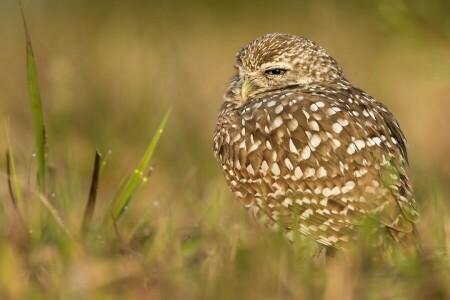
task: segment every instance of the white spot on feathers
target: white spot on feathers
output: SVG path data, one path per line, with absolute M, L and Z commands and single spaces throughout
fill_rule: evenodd
M 302 111 L 305 116 L 308 121 L 310 117 L 309 113 L 304 110 L 302 110 Z
M 311 177 L 315 175 L 315 169 L 309 167 L 307 168 L 306 168 L 304 173 L 305 177 L 306 178 Z
M 280 104 L 275 108 L 275 113 L 278 114 L 282 112 L 283 110 L 283 106 L 284 105 Z
M 286 198 L 282 201 L 282 205 L 286 207 L 290 207 L 288 206 L 293 204 L 293 203 L 292 199 L 288 198 Z
M 334 139 L 332 139 L 333 145 L 336 147 L 332 147 L 335 149 L 341 146 L 341 142 L 337 139 L 332 138 Z
M 311 150 L 309 146 L 305 146 L 301 153 L 301 157 L 306 160 L 307 159 L 310 157 L 311 151 Z
M 298 121 L 295 119 L 290 119 L 289 121 L 288 119 L 287 125 L 289 129 L 289 130 L 293 131 L 297 129 L 298 127 Z
M 354 142 L 357 148 L 360 149 L 364 148 L 366 144 L 363 140 L 359 139 L 357 140 L 354 141 Z
M 327 173 L 324 167 L 320 166 L 322 167 L 318 168 L 316 174 L 317 178 L 321 178 L 326 176 L 327 174 Z
M 353 189 L 355 187 L 355 183 L 352 181 L 348 181 L 344 184 L 346 185 L 341 188 L 342 193 L 346 193 Z
M 247 170 L 250 175 L 255 175 L 254 169 L 253 168 L 251 164 L 250 163 L 247 167 Z
M 271 171 L 275 176 L 279 176 L 280 174 L 280 169 L 277 163 L 273 163 L 271 169 Z
M 272 124 L 272 129 L 275 129 L 281 126 L 283 122 L 282 118 L 279 116 L 275 118 Z
M 304 220 L 309 218 L 313 213 L 312 209 L 309 208 L 307 209 L 302 213 L 300 217 L 302 218 L 300 219 L 304 219 Z
M 362 168 L 362 169 L 357 170 L 353 172 L 354 176 L 358 178 L 363 176 L 364 175 L 368 172 L 366 168 Z
M 298 151 L 293 142 L 292 139 L 289 139 L 289 150 L 294 153 L 298 154 Z
M 331 191 L 332 195 L 339 195 L 341 192 L 340 188 L 337 186 L 335 186 Z
M 339 124 L 340 124 L 344 127 L 348 125 L 350 123 L 345 119 L 340 118 L 337 120 Z
M 298 165 L 295 169 L 294 174 L 297 179 L 301 179 L 303 175 L 303 173 L 300 167 Z
M 356 150 L 356 147 L 354 143 L 352 143 L 348 146 L 347 151 L 347 153 L 350 155 L 354 154 Z
M 372 140 L 376 145 L 380 146 L 381 144 L 381 139 L 379 137 L 376 137 L 372 138 Z
M 285 165 L 287 169 L 292 170 L 294 169 L 294 167 L 292 163 L 289 159 L 290 158 L 285 158 Z
M 331 190 L 327 187 L 322 190 L 322 195 L 325 197 L 329 197 L 331 194 Z
M 332 128 L 335 133 L 340 133 L 342 131 L 343 127 L 342 128 L 341 124 L 337 123 L 333 123 L 335 124 L 332 124 Z
M 248 153 L 250 153 L 258 149 L 261 143 L 261 141 L 257 141 L 257 142 L 252 144 L 249 148 Z
M 331 108 L 327 108 L 325 112 L 327 116 L 331 116 L 335 114 L 336 112 L 335 110 Z
M 313 120 L 314 121 L 309 122 L 309 126 L 312 130 L 317 131 L 318 131 L 320 130 L 319 126 L 317 122 Z
M 273 101 L 269 101 L 267 104 L 267 107 L 271 107 L 276 105 L 276 101 L 272 100 Z
M 310 142 L 313 147 L 316 147 L 320 144 L 321 140 L 320 136 L 316 134 L 314 134 L 311 138 Z

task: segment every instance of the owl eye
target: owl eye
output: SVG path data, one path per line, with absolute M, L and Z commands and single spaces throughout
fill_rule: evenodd
M 287 70 L 286 69 L 278 68 L 275 68 L 271 69 L 265 70 L 265 75 L 274 76 L 279 76 L 285 74 Z

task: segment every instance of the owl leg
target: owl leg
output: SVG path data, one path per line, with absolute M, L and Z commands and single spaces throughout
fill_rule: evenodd
M 317 243 L 316 245 L 317 245 L 316 249 L 313 255 L 313 260 L 315 264 L 319 267 L 325 267 L 326 265 L 326 254 L 327 248 L 323 245 Z
M 258 214 L 260 211 L 258 207 L 254 205 L 253 205 L 249 207 L 245 207 L 245 209 L 249 215 L 251 220 L 250 223 L 251 227 L 255 229 L 256 231 L 260 233 L 260 237 L 264 237 L 263 238 L 268 236 L 268 232 L 267 227 L 261 226 L 262 225 L 259 220 L 260 220 L 260 216 Z
M 325 267 L 328 261 L 336 255 L 337 249 L 333 247 L 329 247 L 318 243 L 315 245 L 317 245 L 316 249 L 313 255 L 313 259 L 317 266 L 321 267 Z
M 421 253 L 423 253 L 422 245 L 421 244 L 420 237 L 417 230 L 415 226 L 413 226 L 413 230 L 410 232 L 406 233 L 397 231 L 397 230 L 389 228 L 388 229 L 391 236 L 394 241 L 402 246 L 404 250 L 412 256 L 416 256 Z

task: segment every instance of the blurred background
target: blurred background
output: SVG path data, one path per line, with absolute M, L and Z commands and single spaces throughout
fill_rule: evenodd
M 450 190 L 450 133 L 448 127 L 450 113 L 450 0 L 292 1 L 217 1 L 195 0 L 186 1 L 50 0 L 24 0 L 23 4 L 36 60 L 49 148 L 51 202 L 69 229 L 77 232 L 88 194 L 95 150 L 99 150 L 107 160 L 100 182 L 96 219 L 109 216 L 107 209 L 101 209 L 127 175 L 134 171 L 164 114 L 172 107 L 172 114 L 152 160 L 153 170 L 150 179 L 120 223 L 120 232 L 127 238 L 139 236 L 140 240 L 129 245 L 140 255 L 126 257 L 136 264 L 122 263 L 123 253 L 109 260 L 115 246 L 95 242 L 80 250 L 77 244 L 71 248 L 50 234 L 52 242 L 30 250 L 31 263 L 36 266 L 42 299 L 48 299 L 48 293 L 74 293 L 74 299 L 87 298 L 82 294 L 85 287 L 104 287 L 104 292 L 125 299 L 114 292 L 122 288 L 127 293 L 134 293 L 123 279 L 125 266 L 139 269 L 135 285 L 148 297 L 160 295 L 164 300 L 178 292 L 179 298 L 199 299 L 205 288 L 210 290 L 211 298 L 235 299 L 230 286 L 237 289 L 240 298 L 255 299 L 255 289 L 263 297 L 283 299 L 285 289 L 295 298 L 318 299 L 315 293 L 322 294 L 324 284 L 308 284 L 314 276 L 309 272 L 298 272 L 305 264 L 294 264 L 284 241 L 275 250 L 264 240 L 258 244 L 258 232 L 228 189 L 212 153 L 212 137 L 223 94 L 234 71 L 235 52 L 255 38 L 270 32 L 281 32 L 305 36 L 319 43 L 340 63 L 348 79 L 389 107 L 397 118 L 409 142 L 410 173 L 422 216 L 419 227 L 438 253 L 447 253 L 450 248 L 449 200 Z M 17 168 L 22 184 L 33 189 L 36 165 L 33 123 L 27 88 L 25 37 L 18 0 L 0 0 L 0 123 L 10 120 Z M 403 294 L 424 299 L 436 280 L 427 273 L 419 285 L 414 276 L 419 273 L 408 269 L 406 280 L 400 281 L 395 276 L 375 278 L 369 294 Z M 24 298 L 22 262 L 28 263 L 27 253 L 20 259 L 0 242 L 0 286 L 16 291 L 19 299 Z M 331 275 L 325 282 L 327 299 L 352 299 L 346 296 L 352 288 L 363 293 L 354 299 L 362 299 L 367 286 L 361 285 L 361 275 L 350 265 L 346 271 L 331 268 Z M 0 199 L 8 199 L 5 154 L 7 146 L 5 131 L 0 129 Z M 0 225 L 8 222 L 9 211 L 5 200 L 0 212 Z M 136 220 L 143 220 L 142 233 L 134 235 Z M 440 277 L 447 287 L 448 275 Z M 1 225 L 5 233 L 10 227 Z
M 67 1 L 51 0 L 23 2 L 37 63 L 49 148 L 49 160 L 60 180 L 78 178 L 70 181 L 81 196 L 88 192 L 94 149 L 110 154 L 100 189 L 106 195 L 138 162 L 163 115 L 171 106 L 173 110 L 167 127 L 153 159 L 155 167 L 144 193 L 151 202 L 177 191 L 200 201 L 209 201 L 205 194 L 222 191 L 231 199 L 211 151 L 212 135 L 223 94 L 234 71 L 235 53 L 243 46 L 255 38 L 269 32 L 282 32 L 305 36 L 319 43 L 341 64 L 348 79 L 387 105 L 398 119 L 409 141 L 410 171 L 418 196 L 433 183 L 445 188 L 450 182 L 450 135 L 447 126 L 450 115 L 450 7 L 449 1 L 326 1 L 201 1 Z M 34 141 L 26 81 L 25 38 L 17 0 L 2 0 L 0 4 L 0 120 L 10 119 L 14 146 L 25 171 L 33 164 Z M 6 143 L 0 142 L 0 152 L 5 153 Z M 5 170 L 5 160 L 0 159 L 0 168 Z M 5 141 L 3 129 L 0 134 L 0 141 Z

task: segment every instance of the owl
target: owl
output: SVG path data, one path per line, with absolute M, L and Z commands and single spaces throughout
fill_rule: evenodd
M 306 38 L 285 34 L 273 33 L 257 38 L 238 52 L 236 56 L 236 72 L 225 95 L 214 134 L 213 151 L 220 164 L 229 187 L 236 198 L 261 224 L 272 230 L 282 231 L 290 239 L 298 232 L 325 247 L 344 249 L 359 236 L 358 231 L 364 224 L 369 224 L 386 241 L 406 247 L 411 246 L 419 215 L 405 167 L 408 163 L 405 137 L 392 113 L 381 103 L 362 90 L 352 85 L 346 78 L 339 64 L 319 45 Z

